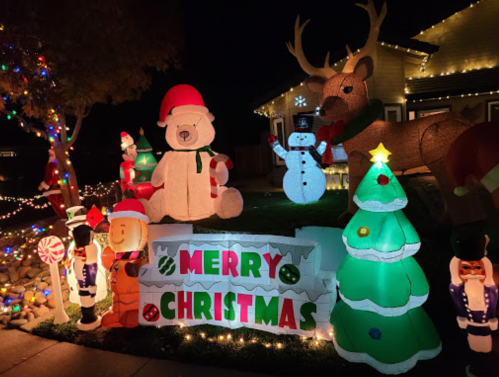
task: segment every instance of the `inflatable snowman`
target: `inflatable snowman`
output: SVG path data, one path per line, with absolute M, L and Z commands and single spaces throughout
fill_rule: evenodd
M 327 143 L 323 141 L 316 150 L 315 145 L 316 140 L 314 135 L 311 131 L 312 127 L 312 117 L 300 116 L 295 121 L 295 131 L 289 136 L 288 143 L 290 150 L 286 151 L 280 144 L 274 135 L 269 136 L 269 142 L 275 153 L 284 160 L 288 169 L 284 177 L 283 186 L 285 193 L 290 200 L 296 203 L 303 204 L 316 201 L 320 199 L 324 193 L 326 188 L 326 179 L 324 173 L 317 165 L 326 148 Z

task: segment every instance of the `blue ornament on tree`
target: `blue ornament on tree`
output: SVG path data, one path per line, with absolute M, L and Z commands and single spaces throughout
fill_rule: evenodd
M 369 335 L 370 335 L 372 339 L 376 340 L 380 340 L 381 338 L 381 334 L 382 334 L 380 329 L 375 327 L 372 327 L 369 331 Z

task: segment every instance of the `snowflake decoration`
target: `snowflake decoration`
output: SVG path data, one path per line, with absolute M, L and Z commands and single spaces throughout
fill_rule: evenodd
M 320 111 L 321 107 L 320 106 L 316 106 L 315 111 L 315 115 L 318 116 L 320 115 Z
M 303 96 L 299 95 L 300 96 L 295 97 L 295 101 L 294 105 L 298 107 L 303 107 L 307 106 L 306 100 Z

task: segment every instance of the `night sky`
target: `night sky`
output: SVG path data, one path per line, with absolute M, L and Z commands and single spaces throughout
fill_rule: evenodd
M 137 142 L 141 126 L 155 151 L 168 149 L 164 136 L 164 130 L 156 125 L 161 101 L 167 90 L 174 85 L 186 82 L 196 87 L 204 98 L 206 105 L 215 116 L 214 124 L 217 134 L 213 149 L 233 156 L 233 146 L 256 144 L 260 141 L 260 132 L 268 129 L 269 119 L 253 114 L 253 109 L 305 78 L 296 60 L 287 50 L 285 42 L 292 41 L 296 14 L 301 14 L 302 22 L 311 17 L 311 23 L 306 27 L 303 40 L 305 52 L 310 62 L 320 66 L 328 50 L 331 51 L 331 63 L 346 56 L 345 43 L 354 48 L 360 47 L 368 35 L 369 23 L 367 12 L 353 4 L 357 1 L 345 0 L 309 1 L 210 1 L 196 2 L 182 1 L 182 20 L 185 36 L 185 45 L 181 58 L 182 69 L 156 74 L 152 85 L 140 101 L 130 102 L 117 106 L 97 104 L 85 120 L 72 157 L 80 183 L 92 183 L 117 179 L 121 160 L 120 131 L 128 131 Z M 388 14 L 381 28 L 381 37 L 408 38 L 469 5 L 469 0 L 434 1 L 428 0 L 392 1 L 388 2 Z M 46 150 L 32 151 L 38 156 L 44 156 L 35 165 L 23 164 L 19 167 L 20 175 L 42 175 L 43 169 L 48 144 L 32 134 L 28 135 L 16 129 L 13 122 L 2 116 L 0 120 L 3 135 L 0 139 L 0 147 L 16 145 L 44 146 Z M 377 9 L 381 9 L 382 1 L 375 0 Z M 5 158 L 0 160 L 0 164 L 5 163 Z

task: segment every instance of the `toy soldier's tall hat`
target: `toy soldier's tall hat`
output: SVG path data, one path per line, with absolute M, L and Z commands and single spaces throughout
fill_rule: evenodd
M 80 225 L 88 225 L 87 218 L 87 210 L 82 206 L 73 206 L 75 207 L 71 207 L 66 210 L 68 217 L 68 221 L 65 223 L 67 227 L 71 230 L 75 228 Z
M 468 261 L 476 261 L 482 259 L 485 255 L 485 250 L 487 242 L 486 237 L 482 230 L 481 226 L 472 224 L 474 225 L 464 225 L 460 227 L 456 227 L 452 232 L 451 241 L 454 253 L 457 258 Z

